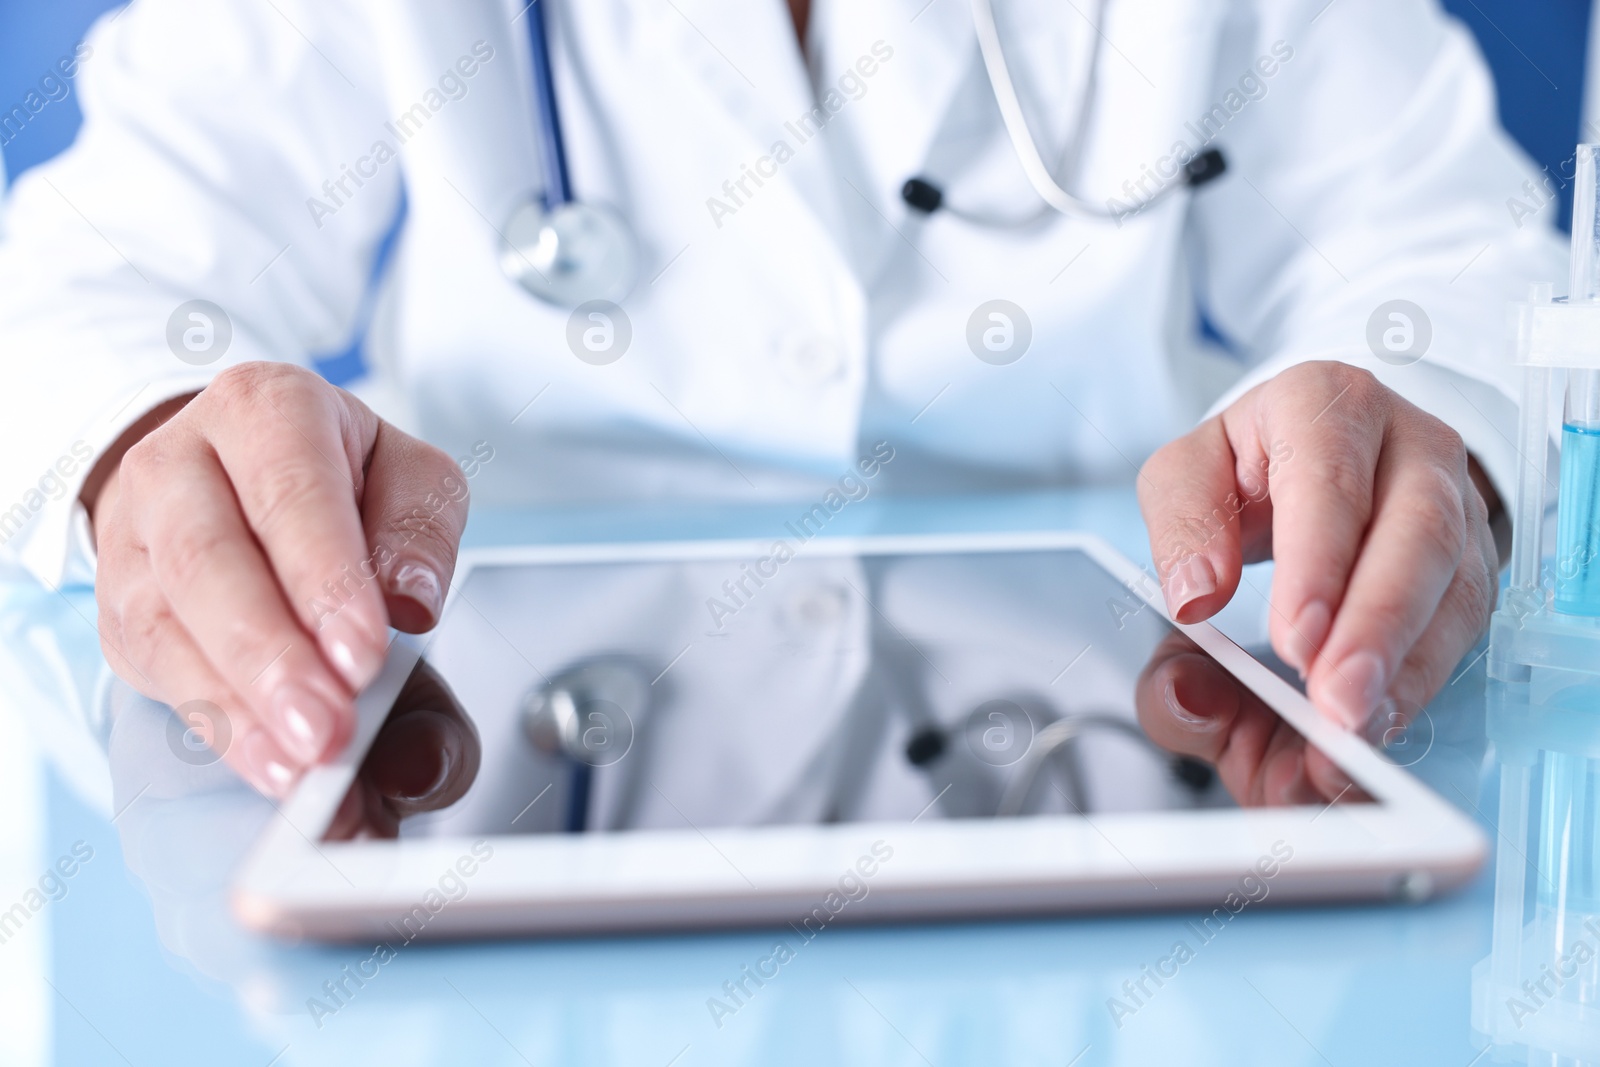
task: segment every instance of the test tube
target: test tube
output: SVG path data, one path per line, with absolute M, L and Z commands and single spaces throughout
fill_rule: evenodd
M 1551 695 L 1540 710 L 1549 716 L 1541 769 L 1535 901 L 1531 927 L 1525 940 L 1519 993 L 1525 1004 L 1542 1013 L 1535 1030 L 1549 1038 L 1566 1036 L 1553 1045 L 1571 1045 L 1573 1038 L 1599 1052 L 1592 1023 L 1574 1022 L 1584 1014 L 1592 1020 L 1600 1006 L 1600 954 L 1595 953 L 1595 931 L 1600 928 L 1600 758 L 1596 757 L 1597 728 L 1594 713 L 1600 701 L 1600 689 L 1586 681 Z M 1594 1063 L 1596 1058 L 1538 1060 L 1551 1063 Z
M 1600 764 L 1586 738 L 1580 743 L 1557 745 L 1546 752 L 1542 770 L 1538 890 L 1533 943 L 1551 957 L 1541 965 L 1546 970 L 1529 981 L 1547 981 L 1555 999 L 1592 1007 L 1600 998 L 1600 956 L 1574 967 L 1566 957 L 1581 925 L 1586 928 L 1600 913 Z M 1600 617 L 1600 402 L 1600 369 L 1574 368 L 1567 372 L 1561 449 L 1554 606 L 1558 612 L 1572 616 Z M 1576 156 L 1569 303 L 1577 305 L 1600 303 L 1600 215 L 1597 211 L 1597 162 L 1600 145 L 1580 145 Z M 1570 686 L 1548 700 L 1552 707 L 1565 707 L 1587 715 L 1600 708 L 1600 691 L 1588 684 Z
M 1558 508 L 1555 589 L 1555 610 L 1568 615 L 1600 616 L 1600 474 L 1600 369 L 1569 369 L 1563 415 Z M 1600 212 L 1596 212 L 1597 162 L 1600 158 L 1600 144 L 1579 145 L 1575 159 L 1574 201 L 1571 237 L 1569 303 L 1576 305 L 1600 302 Z

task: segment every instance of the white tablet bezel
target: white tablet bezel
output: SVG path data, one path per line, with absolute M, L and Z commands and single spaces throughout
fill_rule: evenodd
M 309 771 L 240 868 L 233 887 L 234 910 L 245 925 L 282 936 L 337 940 L 445 935 L 545 934 L 794 923 L 811 914 L 850 921 L 999 916 L 1109 908 L 1219 906 L 1262 883 L 1270 900 L 1425 898 L 1470 879 L 1486 858 L 1488 841 L 1473 822 L 1360 739 L 1328 723 L 1298 692 L 1209 624 L 1176 625 L 1343 769 L 1376 803 L 1366 804 L 944 821 L 493 837 L 479 842 L 445 839 L 318 843 L 389 708 L 420 654 L 415 641 L 398 639 L 380 676 L 357 701 L 358 731 L 340 758 Z M 1080 550 L 1107 570 L 1140 602 L 1168 617 L 1156 580 L 1096 537 L 1079 533 L 877 536 L 813 540 L 806 553 L 826 556 Z M 767 552 L 767 540 L 500 547 L 463 551 L 455 588 L 473 568 L 488 565 L 741 559 Z M 871 870 L 846 883 L 866 885 L 834 913 L 845 872 Z

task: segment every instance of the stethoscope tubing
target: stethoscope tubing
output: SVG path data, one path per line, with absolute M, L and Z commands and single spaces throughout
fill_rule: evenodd
M 534 0 L 527 12 L 534 99 L 537 116 L 538 141 L 544 178 L 541 196 L 546 212 L 574 201 L 570 179 L 553 73 L 547 23 L 545 17 L 546 0 Z
M 631 289 L 638 270 L 638 240 L 625 220 L 609 209 L 577 201 L 572 186 L 557 97 L 546 13 L 547 0 L 535 0 L 526 8 L 538 151 L 544 180 L 537 200 L 531 197 L 511 215 L 504 232 L 503 270 L 537 298 L 557 306 L 573 307 L 599 294 L 620 301 Z M 1026 120 L 995 17 L 994 0 L 970 0 L 980 55 L 1007 134 L 1028 181 L 1045 205 L 1044 210 L 1018 219 L 989 219 L 946 202 L 940 188 L 917 176 L 907 181 L 901 197 L 915 210 L 927 215 L 940 209 L 973 225 L 1011 228 L 1030 225 L 1052 210 L 1079 220 L 1120 223 L 1123 215 L 1138 213 L 1186 187 L 1195 188 L 1219 175 L 1224 167 L 1220 151 L 1212 149 L 1186 167 L 1180 175 L 1123 211 L 1091 204 L 1062 186 L 1045 162 Z M 1079 136 L 1087 122 L 1101 49 L 1095 40 L 1088 65 Z M 1098 38 L 1107 0 L 1099 0 L 1093 28 Z M 530 222 L 525 216 L 538 203 L 543 211 Z

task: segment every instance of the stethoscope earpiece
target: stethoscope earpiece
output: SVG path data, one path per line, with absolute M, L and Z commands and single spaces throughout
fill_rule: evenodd
M 924 214 L 933 214 L 943 205 L 943 192 L 939 187 L 922 177 L 912 177 L 905 182 L 901 191 L 902 200 L 912 209 Z
M 926 726 L 914 733 L 909 739 L 905 747 L 905 757 L 912 766 L 921 768 L 936 762 L 944 753 L 947 746 L 946 732 L 937 726 Z
M 1199 154 L 1183 166 L 1184 182 L 1190 189 L 1197 189 L 1222 176 L 1227 170 L 1226 158 L 1219 148 L 1210 148 Z
M 1072 211 L 1062 213 L 1106 219 L 1116 219 L 1139 213 L 1181 188 L 1196 190 L 1222 176 L 1227 170 L 1226 158 L 1221 150 L 1213 147 L 1198 154 L 1180 167 L 1177 179 L 1163 186 L 1153 194 L 1133 201 L 1124 211 L 1098 207 L 1070 197 L 1064 190 L 1058 190 L 1059 197 L 1069 197 L 1075 206 Z M 922 215 L 930 215 L 944 208 L 953 215 L 975 224 L 996 226 L 1025 224 L 1034 221 L 1033 217 L 1010 221 L 983 218 L 947 205 L 943 189 L 926 177 L 915 176 L 906 180 L 901 189 L 901 199 L 908 207 Z M 1053 199 L 1049 205 L 1057 207 Z

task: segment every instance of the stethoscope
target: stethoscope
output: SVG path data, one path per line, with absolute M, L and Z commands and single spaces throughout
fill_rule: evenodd
M 627 655 L 602 655 L 579 661 L 542 680 L 527 692 L 521 706 L 523 734 L 536 750 L 568 768 L 568 797 L 561 825 L 565 833 L 581 833 L 588 829 L 596 768 L 619 762 L 634 745 L 636 731 L 650 713 L 652 687 L 645 662 Z M 1004 785 L 993 811 L 955 812 L 1010 817 L 1022 815 L 1038 784 L 1047 774 L 1076 814 L 1089 814 L 1092 809 L 1077 751 L 1077 741 L 1096 730 L 1119 735 L 1140 745 L 1166 769 L 1168 776 L 1197 797 L 1209 790 L 1215 778 L 1210 766 L 1159 748 L 1136 724 L 1114 713 L 1088 711 L 1061 715 L 1041 728 L 1019 760 L 1019 767 Z M 915 723 L 902 753 L 909 765 L 941 780 L 992 776 L 997 768 L 967 754 L 969 767 L 951 767 L 963 754 L 964 744 L 956 744 L 958 731 L 931 722 Z M 1020 706 L 1006 701 L 1018 713 L 1027 714 Z
M 568 795 L 563 822 L 564 832 L 579 833 L 588 828 L 595 768 L 612 765 L 626 756 L 633 747 L 638 726 L 646 720 L 652 704 L 652 685 L 644 662 L 633 656 L 601 655 L 578 661 L 542 680 L 524 695 L 520 714 L 524 735 L 534 748 L 568 768 Z
M 535 297 L 555 306 L 572 308 L 594 299 L 620 303 L 631 291 L 639 274 L 639 247 L 630 226 L 612 209 L 577 200 L 572 191 L 553 78 L 543 0 L 536 0 L 527 11 L 543 191 L 515 207 L 503 228 L 500 259 L 503 272 Z M 970 0 L 982 60 L 1008 136 L 1029 182 L 1045 206 L 1037 213 L 1015 219 L 995 218 L 949 203 L 942 188 L 924 175 L 912 177 L 902 186 L 901 197 L 908 207 L 925 216 L 942 210 L 975 226 L 1018 226 L 1030 224 L 1051 210 L 1081 220 L 1122 222 L 1183 189 L 1196 189 L 1222 175 L 1227 167 L 1222 153 L 1214 147 L 1199 153 L 1150 194 L 1135 196 L 1119 207 L 1101 206 L 1086 201 L 1062 187 L 1046 164 L 1026 120 L 996 24 L 992 0 Z M 1103 37 L 1100 30 L 1106 0 L 1101 0 L 1093 25 L 1094 37 L 1078 131 L 1085 129 Z
M 633 233 L 625 221 L 609 208 L 576 200 L 573 195 L 555 91 L 548 38 L 544 16 L 545 0 L 536 0 L 527 11 L 540 159 L 543 171 L 542 194 L 516 205 L 503 228 L 500 259 L 502 270 L 536 298 L 559 307 L 575 307 L 590 300 L 622 301 L 630 292 L 637 276 L 639 253 Z

